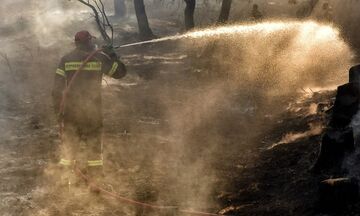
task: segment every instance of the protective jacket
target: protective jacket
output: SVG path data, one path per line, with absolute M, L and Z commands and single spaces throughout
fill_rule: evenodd
M 65 122 L 69 121 L 80 124 L 101 124 L 102 120 L 102 114 L 101 107 L 102 103 L 101 96 L 101 86 L 103 74 L 107 75 L 116 79 L 122 78 L 126 73 L 125 65 L 115 56 L 111 57 L 103 52 L 99 52 L 85 64 L 82 70 L 78 73 L 71 86 L 66 97 L 64 109 L 64 120 Z M 75 73 L 80 67 L 82 63 L 90 54 L 90 53 L 77 48 L 62 58 L 56 71 L 53 92 L 53 102 L 56 113 L 58 114 L 63 92 Z

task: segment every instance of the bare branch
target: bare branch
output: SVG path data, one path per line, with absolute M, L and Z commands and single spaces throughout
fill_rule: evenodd
M 107 24 L 106 25 L 110 28 L 111 34 L 111 43 L 113 43 L 114 31 L 113 27 L 109 20 L 107 15 L 106 14 L 105 8 L 103 3 L 102 0 L 99 1 L 102 7 L 101 12 L 105 18 Z
M 82 0 L 77 0 L 81 3 L 91 8 L 94 14 L 96 23 L 97 23 L 98 28 L 103 38 L 106 42 L 111 42 L 111 39 L 107 33 L 105 27 L 101 21 L 99 15 L 99 13 L 95 6 L 91 4 L 89 0 L 88 1 Z
M 102 18 L 102 23 L 101 21 L 103 27 L 104 25 L 105 27 L 105 19 L 104 14 L 103 14 L 101 9 L 99 5 L 96 0 L 93 0 L 93 2 L 94 2 L 96 6 L 98 11 L 99 11 Z

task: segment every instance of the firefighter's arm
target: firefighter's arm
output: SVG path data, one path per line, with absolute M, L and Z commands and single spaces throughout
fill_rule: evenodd
M 62 98 L 63 90 L 65 89 L 66 85 L 66 75 L 65 71 L 64 62 L 62 59 L 57 69 L 56 70 L 54 78 L 54 82 L 52 91 L 52 95 L 54 110 L 57 115 L 59 114 L 60 105 Z
M 119 79 L 125 76 L 127 71 L 126 68 L 126 66 L 121 62 L 116 54 L 113 50 L 104 50 L 104 52 L 99 53 L 102 55 L 103 73 L 113 78 L 118 79 Z
M 111 62 L 111 66 L 110 70 L 108 70 L 105 74 L 115 79 L 119 79 L 125 76 L 127 71 L 125 65 L 118 59 Z

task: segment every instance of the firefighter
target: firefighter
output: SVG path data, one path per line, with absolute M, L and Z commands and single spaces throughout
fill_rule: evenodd
M 102 176 L 103 161 L 102 154 L 102 114 L 101 105 L 102 101 L 101 96 L 101 88 L 102 78 L 104 74 L 116 79 L 120 79 L 126 75 L 126 70 L 125 66 L 119 59 L 113 49 L 109 48 L 105 48 L 100 51 L 95 51 L 96 47 L 93 36 L 87 31 L 81 31 L 75 34 L 75 42 L 76 48 L 62 58 L 56 71 L 52 95 L 55 111 L 58 116 L 63 128 L 62 136 L 61 153 L 60 166 L 66 169 L 70 174 L 75 164 L 85 171 L 92 178 L 97 178 Z

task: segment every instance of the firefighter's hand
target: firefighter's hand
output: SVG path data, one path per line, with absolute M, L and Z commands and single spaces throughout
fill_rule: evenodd
M 110 56 L 110 57 L 114 59 L 118 57 L 112 45 L 104 45 L 102 48 L 104 53 L 105 53 Z

